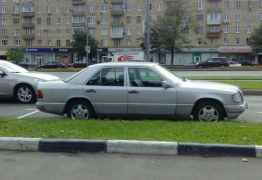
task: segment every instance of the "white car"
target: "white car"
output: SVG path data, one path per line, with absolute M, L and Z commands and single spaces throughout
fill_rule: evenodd
M 0 60 L 0 97 L 9 98 L 15 97 L 14 98 L 21 103 L 34 103 L 36 100 L 36 91 L 37 83 L 39 82 L 54 81 L 59 80 L 59 78 L 55 76 L 51 75 L 43 74 L 42 73 L 30 72 L 23 68 L 10 62 L 6 61 Z

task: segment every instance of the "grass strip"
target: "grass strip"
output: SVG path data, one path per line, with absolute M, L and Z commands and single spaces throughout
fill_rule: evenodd
M 194 122 L 184 121 L 151 120 L 130 121 L 126 120 L 104 120 L 82 121 L 77 121 L 62 119 L 51 118 L 53 119 L 26 119 L 22 120 L 2 119 L 0 121 L 0 136 L 7 137 L 31 137 L 54 138 L 69 138 L 92 139 L 105 139 L 150 140 L 169 141 L 188 142 L 211 143 L 240 144 L 258 144 L 262 145 L 262 124 L 252 123 L 227 122 L 211 123 Z
M 248 81 L 232 80 L 219 80 L 221 81 L 216 80 L 216 82 L 224 83 L 229 84 L 235 85 L 241 88 L 241 89 L 248 90 L 262 90 L 262 81 Z
M 262 76 L 226 76 L 223 75 L 219 76 L 187 76 L 186 78 L 193 80 L 253 80 L 251 81 L 256 80 L 262 80 Z

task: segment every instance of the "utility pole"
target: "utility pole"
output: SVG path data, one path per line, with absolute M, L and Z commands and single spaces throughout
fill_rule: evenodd
M 86 34 L 86 47 L 85 48 L 86 52 L 86 56 L 88 63 L 90 60 L 89 59 L 90 49 L 89 42 L 89 38 L 88 23 L 88 19 L 86 18 L 85 28 Z
M 150 61 L 151 59 L 150 53 L 151 45 L 150 37 L 151 33 L 151 0 L 144 0 L 145 6 L 145 29 L 144 38 L 145 54 L 145 61 Z

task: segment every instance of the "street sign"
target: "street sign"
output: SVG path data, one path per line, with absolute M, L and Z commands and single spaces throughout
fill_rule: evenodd
M 91 46 L 86 46 L 85 49 L 85 51 L 89 54 L 91 50 L 90 47 Z

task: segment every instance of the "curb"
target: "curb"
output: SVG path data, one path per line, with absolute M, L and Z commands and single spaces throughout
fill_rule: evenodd
M 4 137 L 0 137 L 0 150 L 11 151 L 20 151 L 54 153 L 113 153 L 132 154 L 155 155 L 171 155 L 194 156 L 215 156 L 224 157 L 222 156 L 231 157 L 229 156 L 238 157 L 262 157 L 262 146 L 250 145 L 240 145 L 218 144 L 209 144 L 187 143 L 168 142 L 156 141 L 114 140 L 93 140 L 63 139 L 52 139 L 30 138 L 22 138 Z
M 262 91 L 260 90 L 243 90 L 244 95 L 250 95 L 253 96 L 251 95 L 256 96 L 262 96 Z

